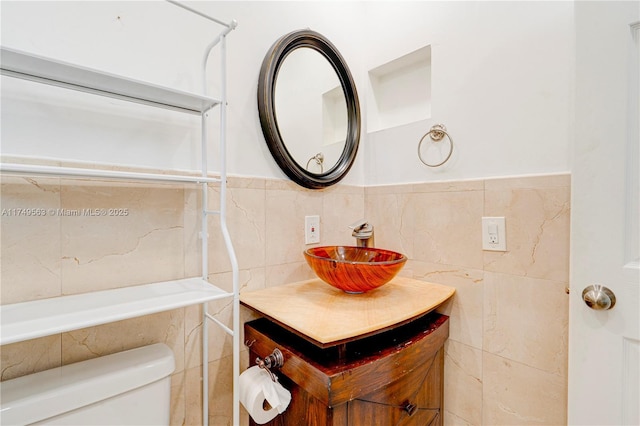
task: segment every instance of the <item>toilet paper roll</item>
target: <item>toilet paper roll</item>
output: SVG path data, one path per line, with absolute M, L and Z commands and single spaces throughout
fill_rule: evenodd
M 290 403 L 291 395 L 281 384 L 272 380 L 268 372 L 262 369 L 257 366 L 253 366 L 242 373 L 239 379 L 239 397 L 241 402 L 254 421 L 258 424 L 264 424 L 275 418 L 278 414 L 284 412 Z M 264 409 L 264 405 L 265 399 L 271 407 L 267 410 Z

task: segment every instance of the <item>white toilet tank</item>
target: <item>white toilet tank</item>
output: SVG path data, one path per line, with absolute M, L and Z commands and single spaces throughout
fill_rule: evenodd
M 175 369 L 173 353 L 166 345 L 159 343 L 36 373 L 0 383 L 0 424 L 4 426 L 13 425 L 127 425 L 169 425 L 170 409 L 170 375 Z

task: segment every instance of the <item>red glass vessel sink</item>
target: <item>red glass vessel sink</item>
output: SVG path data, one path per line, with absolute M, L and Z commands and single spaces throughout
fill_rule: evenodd
M 319 278 L 325 282 L 339 289 L 349 293 L 362 293 L 379 287 L 390 281 L 403 267 L 407 259 L 405 255 L 392 251 L 378 248 L 343 246 L 325 246 L 311 248 L 305 251 L 304 255 L 307 262 Z

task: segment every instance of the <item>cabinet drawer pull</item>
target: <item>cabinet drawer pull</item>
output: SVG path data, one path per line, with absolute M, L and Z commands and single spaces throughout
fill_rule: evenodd
M 404 405 L 403 410 L 405 411 L 410 415 L 408 416 L 413 416 L 417 410 L 417 406 L 414 404 L 408 402 Z

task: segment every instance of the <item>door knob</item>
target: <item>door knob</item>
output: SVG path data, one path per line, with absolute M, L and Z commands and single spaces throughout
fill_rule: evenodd
M 582 293 L 583 300 L 589 307 L 595 310 L 607 310 L 611 309 L 615 306 L 616 300 L 615 294 L 611 290 L 604 286 L 597 284 L 586 286 Z

